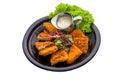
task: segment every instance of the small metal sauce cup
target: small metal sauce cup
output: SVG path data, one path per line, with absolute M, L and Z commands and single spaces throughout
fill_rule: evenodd
M 71 28 L 74 28 L 72 27 L 78 24 L 81 23 L 82 19 L 82 17 L 80 16 L 73 17 L 70 13 L 64 12 L 57 14 L 56 16 L 51 19 L 51 22 L 57 29 L 62 30 L 71 30 Z M 72 21 L 71 22 L 69 26 L 64 28 L 61 28 L 60 25 L 59 27 L 57 23 L 59 19 L 61 16 L 66 16 L 70 17 Z M 78 21 L 75 25 L 74 23 L 75 20 L 79 20 Z

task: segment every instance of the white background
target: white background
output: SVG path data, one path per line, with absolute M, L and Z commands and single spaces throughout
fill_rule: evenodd
M 120 3 L 119 0 L 0 0 L 0 80 L 120 80 L 120 35 L 119 37 L 120 31 L 120 11 L 119 7 Z M 83 8 L 88 10 L 93 14 L 95 21 L 95 23 L 99 29 L 101 33 L 101 44 L 99 49 L 96 55 L 90 62 L 83 66 L 74 70 L 65 72 L 53 72 L 44 70 L 35 66 L 28 61 L 23 52 L 22 47 L 22 40 L 25 33 L 28 28 L 33 22 L 42 17 L 47 16 L 50 12 L 54 10 L 55 6 L 61 2 L 63 2 L 71 4 L 75 4 Z

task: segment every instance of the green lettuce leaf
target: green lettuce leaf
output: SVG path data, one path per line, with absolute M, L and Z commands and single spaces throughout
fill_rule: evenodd
M 78 16 L 82 16 L 82 18 L 83 18 L 81 23 L 77 25 L 76 24 L 76 28 L 77 28 L 81 29 L 84 33 L 88 33 L 92 32 L 91 25 L 93 22 L 94 24 L 94 20 L 92 15 L 89 11 L 82 9 L 82 8 L 75 5 L 72 5 L 61 3 L 57 5 L 54 11 L 55 12 L 51 12 L 48 17 L 49 17 L 50 20 L 52 18 L 59 13 L 64 12 L 68 12 L 69 13 L 74 17 Z

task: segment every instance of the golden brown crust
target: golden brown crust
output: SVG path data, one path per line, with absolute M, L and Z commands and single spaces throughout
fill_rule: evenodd
M 79 29 L 74 29 L 71 33 L 72 37 L 81 37 L 85 36 L 83 32 Z
M 68 54 L 67 64 L 70 64 L 76 61 L 77 57 L 78 59 L 79 57 L 82 53 L 82 51 L 77 47 L 73 44 L 70 49 L 70 50 Z
M 52 66 L 53 65 L 54 65 L 60 62 L 64 62 L 68 59 L 68 55 L 66 51 L 65 50 L 61 50 L 59 51 L 55 52 L 57 53 L 52 54 L 52 56 L 50 60 Z
M 45 48 L 54 44 L 55 43 L 48 41 L 44 41 L 46 42 L 35 42 L 35 44 L 34 44 L 37 49 L 37 50 L 41 50 Z
M 46 30 L 42 31 L 47 34 L 50 33 Z
M 58 49 L 58 47 L 56 46 L 52 46 L 48 47 L 39 51 L 39 55 L 44 56 L 45 56 L 55 53 Z
M 88 38 L 86 37 L 83 37 L 79 38 L 74 38 L 72 39 L 76 42 L 73 43 L 84 53 L 87 53 L 88 49 Z
M 52 38 L 48 36 L 48 34 L 44 32 L 40 32 L 42 33 L 39 33 L 37 37 L 39 39 L 37 40 L 48 41 L 52 39 Z
M 46 29 L 48 31 L 51 33 L 57 33 L 57 29 L 51 24 L 53 23 L 48 22 L 44 22 L 43 25 Z
M 80 29 L 75 29 L 71 34 L 73 37 L 74 43 L 83 53 L 87 53 L 88 49 L 88 44 L 89 40 L 87 36 L 85 35 L 84 34 Z

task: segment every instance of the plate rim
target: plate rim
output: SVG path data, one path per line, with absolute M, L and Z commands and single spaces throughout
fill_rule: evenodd
M 101 40 L 101 36 L 99 31 L 96 25 L 95 24 L 91 24 L 93 25 L 91 26 L 95 33 L 96 39 L 95 46 L 89 56 L 90 57 L 86 57 L 85 60 L 84 60 L 80 63 L 70 66 L 63 68 L 49 67 L 42 64 L 41 64 L 35 60 L 33 58 L 29 53 L 28 49 L 27 48 L 27 40 L 29 36 L 29 34 L 34 28 L 36 26 L 42 23 L 43 21 L 48 20 L 49 20 L 48 17 L 49 16 L 44 16 L 46 17 L 43 17 L 35 21 L 27 30 L 25 34 L 23 39 L 22 44 L 23 51 L 27 59 L 33 64 L 40 68 L 51 71 L 59 71 L 59 72 L 63 71 L 67 71 L 75 69 L 82 66 L 90 61 L 96 54 L 100 46 Z

